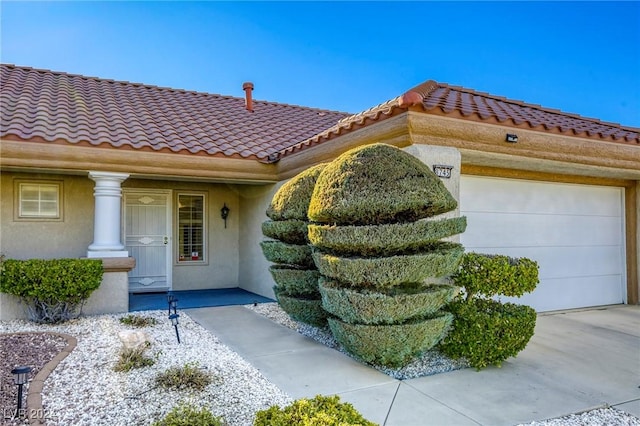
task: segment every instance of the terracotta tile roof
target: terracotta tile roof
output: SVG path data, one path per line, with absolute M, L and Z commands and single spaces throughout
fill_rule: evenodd
M 0 137 L 21 140 L 109 147 L 125 147 L 133 149 L 254 159 L 265 161 L 273 160 L 275 154 L 332 126 L 349 114 L 345 113 L 253 100 L 253 113 L 246 110 L 244 97 L 234 97 L 165 88 L 22 67 L 1 63 L 0 90 Z
M 280 153 L 280 157 L 290 154 L 381 120 L 403 113 L 409 108 L 419 106 L 424 113 L 517 128 L 522 128 L 609 142 L 635 145 L 640 143 L 640 129 L 602 121 L 522 102 L 464 88 L 431 81 L 427 81 L 402 95 L 363 112 L 341 119 L 337 124 L 306 140 L 285 149 Z

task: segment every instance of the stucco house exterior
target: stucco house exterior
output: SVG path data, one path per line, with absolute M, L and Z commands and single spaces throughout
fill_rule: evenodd
M 239 287 L 272 298 L 272 281 L 259 246 L 266 207 L 280 184 L 312 165 L 329 161 L 352 147 L 381 141 L 408 150 L 434 168 L 459 200 L 459 213 L 468 216 L 468 229 L 460 238 L 467 250 L 529 257 L 539 262 L 541 282 L 535 292 L 520 300 L 542 311 L 638 302 L 640 259 L 640 129 L 600 121 L 467 89 L 429 81 L 367 111 L 352 114 L 253 100 L 251 83 L 244 83 L 244 96 L 234 97 L 165 88 L 1 64 L 0 193 L 0 252 L 9 258 L 102 257 L 106 276 L 85 311 L 91 313 L 127 311 L 128 292 Z M 0 294 L 0 319 L 21 316 L 14 298 Z

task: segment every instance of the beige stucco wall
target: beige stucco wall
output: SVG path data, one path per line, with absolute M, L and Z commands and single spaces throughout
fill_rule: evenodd
M 265 212 L 274 194 L 285 181 L 275 185 L 238 186 L 242 214 L 239 238 L 240 248 L 240 255 L 239 286 L 244 289 L 270 298 L 275 298 L 272 288 L 275 284 L 268 270 L 271 263 L 266 260 L 261 250 L 259 243 L 264 239 L 261 228 L 262 223 L 268 219 Z
M 640 181 L 636 181 L 635 189 L 636 191 L 636 204 L 635 208 L 636 222 L 636 262 L 637 286 L 636 295 L 640 293 Z M 640 299 L 637 303 L 640 304 Z
M 86 256 L 87 248 L 93 238 L 93 218 L 94 214 L 93 191 L 93 183 L 88 177 L 45 174 L 3 173 L 0 176 L 0 252 L 8 258 L 21 259 L 36 258 L 75 258 Z M 62 182 L 63 188 L 62 204 L 63 204 L 62 220 L 41 221 L 31 220 L 16 220 L 15 201 L 16 182 L 21 179 Z

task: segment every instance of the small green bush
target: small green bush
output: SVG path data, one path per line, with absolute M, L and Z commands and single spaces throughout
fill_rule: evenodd
M 130 326 L 138 328 L 153 326 L 159 322 L 155 318 L 142 316 L 130 314 L 119 319 L 120 323 Z
M 44 260 L 40 259 L 22 260 L 9 259 L 3 262 L 3 266 L 0 275 L 0 292 L 11 294 L 19 297 L 26 304 L 29 317 L 33 321 L 43 323 L 56 323 L 76 317 L 81 313 L 82 306 L 94 290 L 100 286 L 103 274 L 102 261 L 98 259 L 58 259 Z
M 312 193 L 318 176 L 327 164 L 319 164 L 308 169 L 297 175 L 281 186 L 281 187 L 274 195 L 266 213 L 269 218 L 275 221 L 289 220 L 291 219 L 296 220 L 307 221 L 307 211 Z
M 321 328 L 326 326 L 326 320 L 327 314 L 322 307 L 322 302 L 320 298 L 306 298 L 302 296 L 289 296 L 281 293 L 276 286 L 274 290 L 277 300 L 281 308 L 293 319 L 297 321 Z
M 430 251 L 418 254 L 381 257 L 340 257 L 318 251 L 313 252 L 313 259 L 321 274 L 341 282 L 356 286 L 362 286 L 380 290 L 406 283 L 420 283 L 429 277 L 437 278 L 449 275 L 457 269 L 465 250 L 460 244 L 450 243 L 438 243 L 430 247 Z
M 295 401 L 290 405 L 284 408 L 273 406 L 266 410 L 258 411 L 254 422 L 254 426 L 365 426 L 376 426 L 376 424 L 365 419 L 351 404 L 342 402 L 338 396 L 326 396 L 318 395 L 312 399 L 299 399 Z
M 312 245 L 324 251 L 354 256 L 385 256 L 420 252 L 432 245 L 439 240 L 463 232 L 466 228 L 466 216 L 448 219 L 434 220 L 423 220 L 406 223 L 396 223 L 380 225 L 346 226 L 322 225 L 310 224 L 308 228 L 308 237 Z
M 422 353 L 430 349 L 442 340 L 450 328 L 453 318 L 450 313 L 441 313 L 432 318 L 421 318 L 413 319 L 403 323 L 387 325 L 374 325 L 350 324 L 333 317 L 327 318 L 332 333 L 338 342 L 342 344 L 347 351 L 366 362 L 394 368 L 403 366 Z
M 539 281 L 538 272 L 538 263 L 527 258 L 513 258 L 503 255 L 494 255 L 474 253 L 466 253 L 463 258 L 458 272 L 452 276 L 458 286 L 464 287 L 469 299 L 476 294 L 481 294 L 488 297 L 492 297 L 496 295 L 514 296 L 519 297 L 526 293 L 534 290 Z
M 214 416 L 210 411 L 205 408 L 199 408 L 191 404 L 181 403 L 172 409 L 163 419 L 153 423 L 153 426 L 223 426 L 225 423 L 222 418 Z
M 266 237 L 282 241 L 284 243 L 301 245 L 308 244 L 307 229 L 307 222 L 302 220 L 293 220 L 271 221 L 266 221 L 262 223 L 262 232 Z
M 206 371 L 202 369 L 195 363 L 188 363 L 181 367 L 172 367 L 163 372 L 158 374 L 155 379 L 155 383 L 159 386 L 165 388 L 179 390 L 189 389 L 201 391 L 205 389 L 208 385 L 212 383 L 214 378 Z
M 133 369 L 136 369 L 154 365 L 155 364 L 155 360 L 146 356 L 145 351 L 150 345 L 149 341 L 145 343 L 147 344 L 133 348 L 123 348 L 120 353 L 118 361 L 114 367 L 114 371 L 119 372 L 127 372 Z
M 509 303 L 502 304 L 494 300 L 473 298 L 469 300 L 458 300 L 449 304 L 447 308 L 455 317 L 452 329 L 440 345 L 441 351 L 452 358 L 466 358 L 471 366 L 479 370 L 491 364 L 500 366 L 503 361 L 523 350 L 534 333 L 536 318 L 536 313 L 534 309 L 528 306 Z
M 322 305 L 325 310 L 348 323 L 372 324 L 386 324 L 401 323 L 416 317 L 424 317 L 434 313 L 439 310 L 454 297 L 458 289 L 449 285 L 427 285 L 414 283 L 401 285 L 384 292 L 377 292 L 365 290 L 355 291 L 334 281 L 327 281 L 321 278 L 319 288 L 322 298 Z
M 457 203 L 437 176 L 432 172 L 428 166 L 415 157 L 391 145 L 379 143 L 353 149 L 343 154 L 324 168 L 318 177 L 309 205 L 308 216 L 311 221 L 327 224 L 348 225 L 370 225 L 403 222 L 411 222 L 450 211 L 457 207 Z
M 311 247 L 308 245 L 300 245 L 288 244 L 275 240 L 273 241 L 263 241 L 260 243 L 263 253 L 268 261 L 281 264 L 296 265 L 306 268 L 310 268 L 315 267 L 311 253 Z
M 316 270 L 298 269 L 282 265 L 272 265 L 269 269 L 272 276 L 281 294 L 285 295 L 306 297 L 319 299 L 318 280 L 321 274 Z

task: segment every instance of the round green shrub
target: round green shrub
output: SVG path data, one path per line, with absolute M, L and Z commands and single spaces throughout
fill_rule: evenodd
M 457 207 L 457 203 L 437 176 L 420 160 L 394 146 L 379 143 L 353 149 L 343 154 L 325 167 L 318 177 L 309 205 L 308 216 L 311 221 L 328 224 L 349 225 L 366 225 L 414 221 L 453 210 Z
M 536 313 L 534 309 L 528 306 L 509 303 L 501 303 L 493 300 L 473 298 L 469 300 L 457 300 L 449 304 L 446 309 L 452 313 L 455 317 L 452 329 L 440 345 L 441 351 L 448 356 L 454 358 L 464 358 L 468 360 L 469 364 L 479 370 L 491 364 L 500 366 L 503 361 L 510 357 L 515 356 L 524 349 L 533 335 L 536 321 Z
M 318 281 L 320 274 L 316 269 L 299 269 L 281 265 L 272 265 L 269 269 L 272 276 L 282 294 L 292 296 L 298 295 L 306 297 L 319 298 Z
M 340 257 L 318 251 L 313 251 L 313 259 L 321 274 L 352 286 L 360 286 L 378 289 L 384 289 L 407 283 L 420 283 L 429 277 L 437 278 L 449 275 L 457 269 L 465 249 L 460 244 L 450 243 L 439 243 L 430 247 L 431 251 L 417 254 L 382 257 Z
M 301 297 L 294 297 L 282 294 L 276 286 L 274 290 L 277 300 L 281 308 L 294 320 L 318 327 L 322 327 L 326 326 L 326 320 L 327 314 L 322 307 L 322 303 L 321 299 L 312 299 Z
M 103 272 L 102 261 L 98 259 L 54 259 L 46 260 L 40 259 L 20 260 L 8 259 L 2 263 L 2 270 L 0 274 L 0 292 L 11 294 L 20 298 L 26 305 L 29 318 L 33 321 L 41 323 L 55 323 L 65 321 L 80 315 L 82 307 L 93 291 L 99 287 L 102 281 Z
M 327 164 L 319 164 L 308 169 L 297 175 L 281 186 L 281 187 L 274 195 L 270 204 L 267 209 L 266 213 L 269 218 L 275 221 L 289 220 L 291 219 L 295 220 L 308 221 L 307 212 L 311 196 L 318 176 Z
M 338 317 L 343 321 L 349 323 L 372 324 L 390 324 L 404 322 L 416 317 L 423 317 L 435 313 L 456 296 L 457 288 L 450 285 L 428 285 L 411 283 L 397 286 L 385 292 L 377 292 L 366 290 L 357 290 L 343 286 L 338 282 L 321 279 L 319 285 L 323 308 L 329 313 Z
M 448 219 L 434 220 L 423 220 L 406 223 L 396 223 L 380 225 L 346 226 L 325 225 L 309 224 L 308 229 L 308 237 L 311 244 L 322 250 L 346 255 L 365 256 L 386 256 L 419 252 L 441 239 L 464 232 L 466 228 L 466 216 Z
M 403 366 L 419 355 L 435 346 L 446 334 L 454 317 L 449 313 L 440 313 L 437 317 L 422 319 L 413 319 L 401 324 L 379 325 L 350 324 L 333 317 L 328 318 L 330 328 L 337 341 L 342 344 L 347 351 L 358 358 L 369 363 L 394 368 Z
M 314 262 L 311 253 L 311 247 L 308 245 L 300 245 L 288 244 L 275 240 L 273 241 L 263 241 L 260 243 L 263 253 L 268 261 L 276 263 L 291 265 L 297 265 L 303 267 L 310 268 L 314 267 Z
M 254 426 L 367 426 L 375 426 L 375 424 L 365 419 L 351 404 L 340 402 L 339 396 L 326 396 L 318 395 L 312 399 L 298 399 L 288 406 L 284 408 L 273 406 L 266 410 L 257 411 Z
M 464 288 L 469 298 L 476 294 L 481 294 L 488 297 L 500 295 L 520 297 L 525 293 L 533 291 L 539 282 L 537 262 L 527 258 L 513 258 L 503 255 L 480 254 L 471 252 L 464 255 L 459 270 L 453 277 L 456 284 Z
M 307 230 L 307 222 L 302 220 L 292 219 L 291 220 L 271 221 L 266 221 L 262 223 L 262 231 L 264 236 L 274 239 L 279 240 L 285 243 L 302 245 L 308 243 Z
M 185 403 L 181 403 L 173 408 L 163 419 L 153 423 L 153 426 L 222 426 L 226 424 L 222 418 L 214 416 L 210 411 L 205 408 L 199 408 L 193 405 Z

